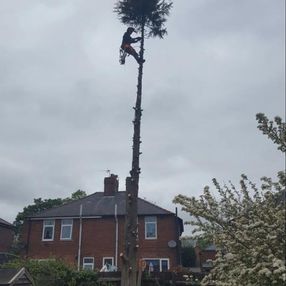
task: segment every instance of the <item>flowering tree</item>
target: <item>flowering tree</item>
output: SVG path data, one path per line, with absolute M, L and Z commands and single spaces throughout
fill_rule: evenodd
M 218 249 L 217 255 L 212 271 L 202 280 L 202 286 L 211 284 L 229 286 L 254 286 L 285 285 L 286 281 L 285 260 L 286 235 L 285 230 L 285 196 L 286 176 L 284 171 L 278 173 L 278 177 L 275 182 L 270 178 L 265 177 L 261 178 L 261 184 L 259 188 L 244 175 L 241 176 L 240 185 L 237 189 L 232 183 L 221 185 L 213 178 L 213 183 L 217 194 L 211 194 L 209 186 L 205 187 L 202 195 L 198 198 L 179 195 L 175 197 L 174 202 L 180 204 L 183 210 L 189 213 L 195 219 L 190 222 L 194 227 L 194 233 L 199 237 L 204 237 L 214 242 Z M 285 153 L 286 149 L 286 124 L 278 117 L 271 121 L 263 114 L 257 114 L 258 128 L 278 145 L 278 149 Z

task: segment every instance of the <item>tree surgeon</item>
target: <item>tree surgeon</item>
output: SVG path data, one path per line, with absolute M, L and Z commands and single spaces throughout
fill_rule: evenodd
M 143 38 L 141 37 L 132 38 L 131 35 L 136 30 L 132 27 L 128 27 L 126 32 L 124 33 L 122 41 L 121 48 L 123 50 L 134 57 L 138 64 L 143 63 L 146 61 L 143 59 L 141 60 L 138 54 L 135 49 L 130 45 L 133 43 L 135 43 L 141 40 Z

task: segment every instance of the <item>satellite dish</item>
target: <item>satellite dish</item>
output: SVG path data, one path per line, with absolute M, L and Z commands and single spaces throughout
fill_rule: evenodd
M 168 242 L 168 246 L 171 248 L 175 248 L 177 245 L 177 243 L 173 240 L 171 240 Z

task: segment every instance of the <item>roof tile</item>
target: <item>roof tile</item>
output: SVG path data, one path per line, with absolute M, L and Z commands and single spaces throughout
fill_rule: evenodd
M 43 211 L 30 217 L 33 218 L 37 218 L 60 217 L 75 217 L 79 216 L 80 209 L 80 205 L 82 205 L 82 216 L 107 216 L 115 214 L 115 204 L 117 204 L 117 215 L 125 215 L 125 198 L 126 192 L 118 192 L 113 196 L 104 196 L 104 192 L 96 192 L 96 193 L 75 201 L 73 201 L 64 205 Z M 138 198 L 138 215 L 151 215 L 174 214 L 169 211 L 155 205 L 145 200 Z

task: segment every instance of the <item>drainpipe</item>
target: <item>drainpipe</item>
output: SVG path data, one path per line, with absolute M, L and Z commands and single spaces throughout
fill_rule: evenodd
M 178 215 L 178 209 L 176 206 L 175 210 L 176 222 L 176 230 L 177 236 L 176 240 L 177 244 L 177 264 L 181 265 L 182 264 L 181 255 L 181 251 L 180 234 L 180 227 Z
M 82 238 L 82 203 L 80 206 L 79 222 L 79 237 L 78 252 L 78 266 L 77 268 L 79 272 L 80 270 L 81 254 L 81 250 Z
M 118 260 L 118 224 L 117 209 L 117 204 L 115 204 L 115 222 L 116 226 L 115 231 L 115 265 L 117 268 Z

